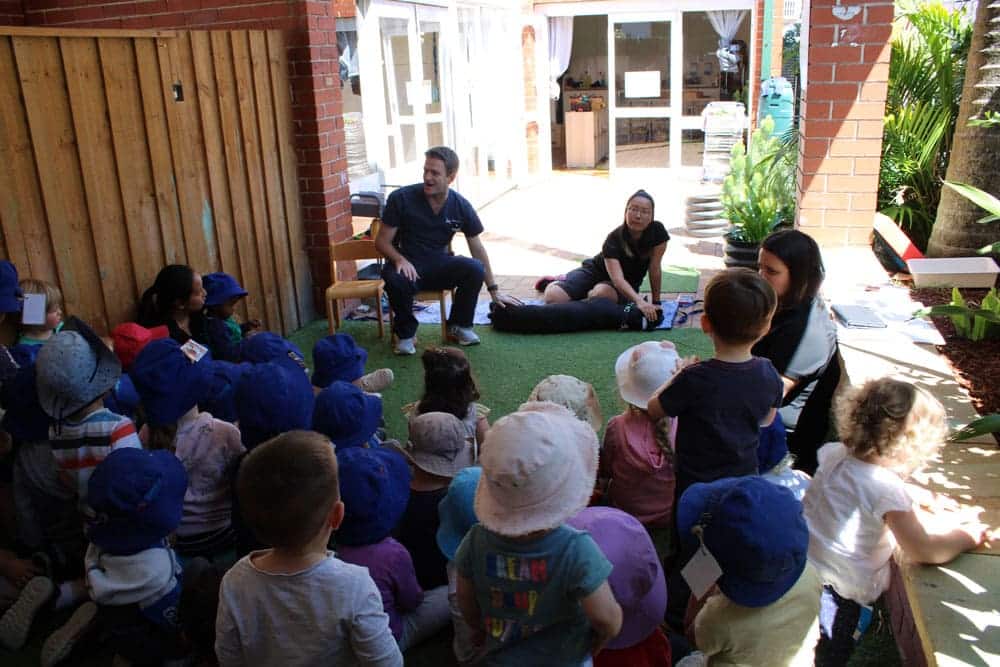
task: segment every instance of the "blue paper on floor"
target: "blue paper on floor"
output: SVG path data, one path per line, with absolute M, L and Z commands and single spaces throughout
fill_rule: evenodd
M 663 320 L 657 329 L 672 329 L 674 320 L 678 307 L 677 301 L 662 301 Z

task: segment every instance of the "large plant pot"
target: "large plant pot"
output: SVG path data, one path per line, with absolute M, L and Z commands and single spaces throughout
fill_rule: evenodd
M 760 243 L 754 242 L 747 242 L 740 240 L 727 237 L 724 249 L 724 263 L 727 268 L 735 268 L 737 267 L 748 268 L 756 271 L 758 267 L 758 255 Z

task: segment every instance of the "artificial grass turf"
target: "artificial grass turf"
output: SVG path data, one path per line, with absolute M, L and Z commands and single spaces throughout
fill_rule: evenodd
M 481 395 L 480 402 L 491 409 L 490 422 L 515 411 L 541 379 L 552 374 L 572 375 L 593 385 L 599 399 L 605 421 L 625 407 L 618 395 L 613 366 L 619 354 L 629 347 L 646 340 L 672 340 L 681 356 L 711 357 L 712 349 L 709 339 L 698 329 L 659 330 L 652 332 L 604 331 L 549 335 L 501 333 L 486 326 L 476 326 L 475 330 L 482 340 L 481 345 L 462 348 L 469 358 Z M 387 339 L 378 340 L 376 323 L 372 321 L 346 322 L 339 331 L 351 334 L 368 352 L 367 371 L 386 366 L 394 371 L 395 381 L 382 395 L 388 436 L 404 440 L 407 434 L 406 421 L 401 411 L 402 406 L 419 399 L 423 391 L 423 369 L 420 357 L 424 349 L 442 344 L 439 324 L 423 325 L 418 329 L 418 355 L 406 357 L 395 356 Z M 321 320 L 304 327 L 290 337 L 304 352 L 311 367 L 311 353 L 314 343 L 328 333 L 326 321 Z

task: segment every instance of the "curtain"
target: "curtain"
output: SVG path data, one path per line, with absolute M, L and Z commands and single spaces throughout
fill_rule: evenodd
M 560 95 L 559 85 L 557 80 L 567 69 L 570 61 L 573 36 L 573 17 L 554 17 L 549 19 L 549 62 L 550 84 L 550 95 L 553 100 L 558 99 Z
M 747 13 L 745 10 L 719 10 L 706 12 L 710 22 L 719 37 L 719 46 L 725 48 L 729 46 L 736 34 Z

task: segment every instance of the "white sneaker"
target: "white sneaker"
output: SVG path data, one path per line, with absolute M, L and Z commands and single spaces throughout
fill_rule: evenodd
M 96 620 L 98 608 L 94 602 L 88 601 L 80 606 L 63 626 L 53 632 L 44 643 L 42 647 L 40 660 L 43 667 L 51 667 L 66 659 L 72 652 L 77 642 L 86 635 L 93 626 Z
M 401 338 L 397 339 L 394 349 L 395 354 L 400 355 L 416 355 L 415 338 L 410 338 Z
M 18 650 L 22 648 L 29 634 L 31 626 L 37 614 L 53 596 L 55 592 L 55 585 L 49 577 L 37 576 L 29 581 L 21 591 L 17 599 L 0 618 L 0 644 L 11 650 Z
M 358 383 L 361 389 L 368 393 L 380 393 L 392 384 L 394 380 L 394 374 L 392 370 L 388 368 L 380 368 L 359 378 Z
M 456 325 L 452 325 L 447 328 L 447 337 L 449 341 L 457 343 L 463 346 L 477 345 L 481 342 L 478 336 L 471 327 L 461 327 Z

